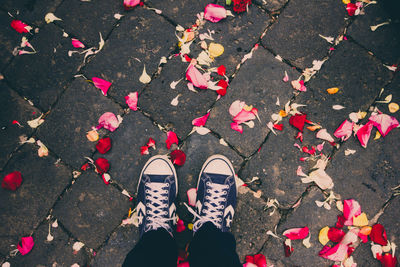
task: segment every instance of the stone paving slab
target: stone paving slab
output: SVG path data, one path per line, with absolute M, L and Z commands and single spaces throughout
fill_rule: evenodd
M 94 46 L 98 46 L 100 32 L 102 35 L 103 39 L 110 33 L 117 21 L 114 17 L 114 14 L 120 13 L 124 13 L 123 5 L 123 1 L 90 1 L 70 0 L 68 1 L 64 1 L 55 12 L 56 16 L 62 19 L 62 21 L 55 21 L 55 23 L 63 28 L 66 32 L 70 33 L 87 45 Z
M 132 225 L 118 227 L 112 234 L 104 246 L 97 252 L 91 265 L 91 266 L 96 267 L 121 267 L 126 256 L 130 250 L 134 248 L 138 240 L 139 233 L 138 228 Z
M 279 61 L 271 54 L 266 50 L 261 47 L 253 53 L 253 57 L 246 62 L 241 68 L 227 90 L 227 94 L 218 101 L 212 110 L 206 126 L 218 133 L 229 143 L 238 149 L 243 155 L 248 156 L 257 150 L 264 140 L 269 131 L 267 124 L 271 119 L 271 115 L 280 111 L 280 107 L 276 105 L 278 96 L 281 107 L 292 97 L 292 88 L 290 84 L 282 81 L 285 70 L 292 77 L 298 77 L 298 73 L 285 64 Z M 261 122 L 254 120 L 255 125 L 252 129 L 244 125 L 242 134 L 230 128 L 232 118 L 228 111 L 231 104 L 237 100 L 245 101 L 247 105 L 253 105 L 258 111 Z
M 29 266 L 71 266 L 76 263 L 80 266 L 85 266 L 87 262 L 87 257 L 85 253 L 85 249 L 82 249 L 75 254 L 72 248 L 75 241 L 64 232 L 61 227 L 53 228 L 52 226 L 50 232 L 54 239 L 50 242 L 46 240 L 49 233 L 49 224 L 45 221 L 35 232 L 33 236 L 35 244 L 32 250 L 29 254 L 23 256 L 19 255 L 16 257 L 9 260 L 11 266 L 22 266 L 20 267 Z
M 179 1 L 169 0 L 165 1 L 157 0 L 146 0 L 146 5 L 156 8 L 162 11 L 162 14 L 166 16 L 174 22 L 186 28 L 188 28 L 195 24 L 197 18 L 197 14 L 204 11 L 205 6 L 210 3 L 215 2 L 212 0 L 188 1 Z
M 37 51 L 36 54 L 18 56 L 12 62 L 4 71 L 4 75 L 11 85 L 13 89 L 17 90 L 21 95 L 33 101 L 33 103 L 44 111 L 47 111 L 56 100 L 59 94 L 64 90 L 68 80 L 72 78 L 82 60 L 80 56 L 76 55 L 69 57 L 67 51 L 73 49 L 70 38 L 66 38 L 62 37 L 62 32 L 56 25 L 50 24 L 40 29 L 40 32 L 34 36 L 30 42 Z
M 161 57 L 167 57 L 172 51 L 173 47 L 177 42 L 175 35 L 175 27 L 163 18 L 152 11 L 138 7 L 125 16 L 118 27 L 113 31 L 106 43 L 103 50 L 86 66 L 84 72 L 89 79 L 94 76 L 102 78 L 113 83 L 108 94 L 113 97 L 122 104 L 125 104 L 125 96 L 134 91 L 142 91 L 145 85 L 138 80 L 142 74 L 145 65 L 147 73 L 151 76 L 157 69 Z
M 20 188 L 14 192 L 6 190 L 2 188 L 0 190 L 0 220 L 2 223 L 0 225 L 0 252 L 5 255 L 9 254 L 11 244 L 16 245 L 21 237 L 30 235 L 35 227 L 43 220 L 63 190 L 70 182 L 72 178 L 71 171 L 61 163 L 55 164 L 57 159 L 50 155 L 46 157 L 40 158 L 37 154 L 38 146 L 30 144 L 25 144 L 16 152 L 0 175 L 2 177 L 11 172 L 16 171 L 21 171 L 23 182 Z
M 237 66 L 245 55 L 250 52 L 253 47 L 258 41 L 264 31 L 270 24 L 271 20 L 267 13 L 263 10 L 254 5 L 251 5 L 248 12 L 238 14 L 231 10 L 235 17 L 230 16 L 216 23 L 213 23 L 207 20 L 200 33 L 208 32 L 208 30 L 216 32 L 211 36 L 215 39 L 213 41 L 207 40 L 207 44 L 212 42 L 221 44 L 224 48 L 224 53 L 215 59 L 213 66 L 225 65 L 227 75 L 232 75 Z M 232 9 L 231 7 L 227 8 L 228 9 Z
M 86 156 L 90 157 L 95 149 L 95 144 L 89 141 L 86 137 L 87 132 L 98 125 L 98 120 L 103 113 L 107 112 L 111 112 L 117 115 L 123 112 L 121 108 L 111 100 L 103 95 L 98 89 L 84 80 L 80 78 L 74 80 L 64 93 L 55 107 L 45 119 L 45 122 L 38 128 L 38 134 L 45 143 L 51 149 L 67 163 L 71 165 L 75 168 L 80 168 L 84 161 Z M 102 129 L 98 134 L 103 135 L 109 131 Z
M 398 48 L 400 45 L 400 22 L 393 19 L 388 15 L 386 10 L 383 7 L 381 2 L 377 4 L 371 4 L 365 8 L 365 15 L 359 16 L 356 19 L 349 28 L 347 33 L 356 41 L 374 53 L 379 58 L 391 65 L 399 62 L 400 58 L 400 52 Z M 385 25 L 378 28 L 374 31 L 369 28 L 388 21 L 392 22 L 388 25 Z
M 9 12 L 18 19 L 23 20 L 21 21 L 32 23 L 38 26 L 42 26 L 45 22 L 44 18 L 47 13 L 51 12 L 55 12 L 56 8 L 61 4 L 62 0 L 37 0 L 33 1 L 27 0 L 18 1 L 8 0 L 2 0 L 2 8 L 8 12 Z
M 302 69 L 312 66 L 312 61 L 316 59 L 320 60 L 326 56 L 331 45 L 318 35 L 336 37 L 344 29 L 345 23 L 344 19 L 346 15 L 345 5 L 342 2 L 334 0 L 321 1 L 315 0 L 310 1 L 292 0 L 279 17 L 278 21 L 268 30 L 266 35 L 262 40 L 263 45 L 271 49 L 283 58 L 290 61 L 294 65 Z
M 192 120 L 198 117 L 204 116 L 217 98 L 217 94 L 211 90 L 205 90 L 197 89 L 198 93 L 189 90 L 185 78 L 186 69 L 190 64 L 181 61 L 180 57 L 173 57 L 163 68 L 160 75 L 146 88 L 140 96 L 138 104 L 142 110 L 151 115 L 154 120 L 161 125 L 177 133 L 180 138 L 186 137 L 192 129 Z M 181 79 L 184 79 L 177 84 L 175 90 L 170 87 L 170 83 Z M 171 101 L 179 95 L 177 106 L 172 106 Z
M 325 198 L 318 188 L 314 187 L 295 210 L 292 214 L 289 215 L 285 222 L 278 227 L 277 232 L 280 237 L 284 230 L 308 226 L 309 228 L 311 236 L 310 243 L 313 245 L 309 248 L 307 248 L 303 245 L 301 240 L 293 240 L 292 243 L 294 250 L 290 257 L 285 257 L 283 245 L 285 237 L 282 241 L 272 237 L 271 236 L 262 252 L 269 259 L 276 261 L 281 261 L 286 266 L 332 266 L 333 262 L 318 256 L 318 252 L 324 247 L 318 242 L 318 236 L 320 229 L 326 226 L 334 226 L 337 220 L 337 216 L 340 212 L 334 207 L 330 210 L 318 207 L 315 203 L 316 200 L 322 201 Z M 268 229 L 273 231 L 275 229 Z
M 0 145 L 0 171 L 4 166 L 4 165 L 11 156 L 11 154 L 19 145 L 20 137 L 28 137 L 33 133 L 33 129 L 27 124 L 27 121 L 34 119 L 40 116 L 40 112 L 35 108 L 30 105 L 24 100 L 14 91 L 9 88 L 4 81 L 0 81 L 0 106 L 2 107 L 0 110 L 1 125 L 0 138 L 2 141 Z M 13 123 L 14 119 L 20 123 L 21 127 Z
M 16 46 L 20 45 L 21 39 L 23 35 L 15 31 L 10 25 L 12 20 L 7 13 L 0 10 L 0 26 L 1 24 L 0 33 L 0 72 L 7 65 L 13 56 L 12 53 Z
M 271 12 L 276 12 L 280 10 L 288 1 L 289 0 L 254 0 L 253 2 L 258 5 L 262 6 L 265 9 Z
M 93 170 L 88 170 L 82 174 L 68 191 L 63 196 L 56 205 L 54 209 L 54 215 L 72 235 L 89 247 L 95 249 L 101 245 L 109 234 L 121 223 L 123 218 L 127 213 L 131 204 L 128 198 L 112 186 L 108 186 L 102 181 L 101 177 L 93 172 Z
M 343 41 L 329 60 L 324 63 L 320 72 L 315 75 L 307 84 L 307 92 L 303 92 L 296 98 L 295 102 L 299 104 L 304 104 L 308 106 L 298 109 L 302 112 L 308 115 L 307 119 L 319 124 L 326 129 L 332 134 L 348 116 L 351 112 L 366 111 L 378 95 L 382 87 L 391 79 L 392 75 L 379 61 L 355 44 L 349 41 Z M 336 94 L 329 95 L 326 89 L 338 86 L 339 90 Z M 332 105 L 341 105 L 346 108 L 339 110 L 333 110 Z

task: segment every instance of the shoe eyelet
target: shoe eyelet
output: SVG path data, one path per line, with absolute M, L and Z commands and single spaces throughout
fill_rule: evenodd
M 149 193 L 150 190 L 146 189 L 145 192 L 145 193 Z
M 146 207 L 149 207 L 149 203 L 146 203 Z M 147 212 L 146 211 L 146 213 L 147 213 Z
M 166 186 L 169 187 L 171 185 L 168 183 L 166 183 Z
M 206 185 L 209 186 L 210 184 L 209 180 L 207 183 L 206 181 Z
M 208 189 L 205 191 L 208 193 L 210 193 L 210 190 Z

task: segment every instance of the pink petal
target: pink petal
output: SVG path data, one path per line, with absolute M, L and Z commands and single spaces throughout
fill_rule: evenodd
M 298 168 L 296 172 L 297 176 L 307 176 L 303 171 L 301 166 L 298 166 Z
M 186 78 L 195 86 L 201 89 L 207 89 L 208 87 L 208 83 L 205 77 L 194 65 L 190 64 L 187 70 L 186 74 Z
M 344 225 L 353 225 L 353 217 L 361 214 L 361 207 L 359 203 L 356 200 L 352 199 L 348 199 L 343 201 L 343 214 L 346 220 L 344 223 Z
M 371 121 L 369 121 L 357 131 L 356 135 L 362 146 L 362 147 L 366 148 L 367 146 L 368 141 L 370 137 L 373 126 L 374 123 Z
M 77 39 L 76 38 L 72 38 L 72 45 L 76 48 L 84 48 L 85 46 L 84 44 Z
M 216 4 L 209 4 L 205 7 L 204 14 L 204 19 L 208 20 L 215 23 L 216 22 L 220 21 L 222 19 L 226 18 L 227 14 L 225 13 L 227 13 L 224 7 Z
M 331 135 L 327 132 L 327 129 L 322 129 L 318 131 L 316 135 L 317 138 L 328 141 L 329 142 L 333 142 L 335 141 Z
M 242 122 L 247 122 L 247 121 L 255 119 L 256 117 L 254 113 L 250 111 L 247 111 L 243 109 L 233 118 L 233 121 L 239 124 L 244 123 Z
M 172 132 L 174 131 L 170 131 L 168 132 L 167 133 L 167 139 L 166 141 L 167 149 L 170 149 L 172 144 L 178 144 L 179 141 L 177 137 L 176 133 Z
M 307 237 L 309 233 L 309 229 L 308 227 L 305 227 L 301 228 L 295 228 L 289 229 L 283 232 L 283 235 L 290 239 L 291 240 L 303 239 Z
M 241 133 L 243 133 L 243 127 L 237 123 L 236 122 L 232 122 L 234 123 L 231 123 L 231 129 L 232 129 Z
M 140 5 L 140 0 L 124 0 L 123 5 L 126 10 L 128 10 L 138 5 L 139 3 Z
M 399 126 L 399 123 L 395 117 L 390 116 L 386 114 L 381 114 L 377 115 L 373 115 L 368 119 L 371 121 L 372 121 L 374 126 L 378 128 L 379 131 L 382 135 L 384 137 L 393 129 Z
M 234 117 L 243 109 L 245 105 L 246 105 L 244 101 L 237 100 L 233 102 L 230 107 L 229 110 L 230 115 Z
M 317 150 L 320 152 L 323 150 L 324 144 L 326 142 L 324 142 L 318 145 L 317 146 Z
M 199 126 L 200 127 L 205 125 L 208 118 L 210 114 L 210 112 L 207 113 L 207 114 L 201 117 L 197 118 L 196 118 L 192 121 L 192 125 L 197 126 Z
M 340 243 L 331 248 L 328 246 L 324 246 L 322 250 L 319 252 L 319 256 L 334 261 L 342 261 L 347 257 L 348 245 Z
M 99 119 L 98 121 L 99 125 L 95 128 L 99 129 L 104 127 L 106 129 L 111 131 L 112 132 L 119 127 L 120 122 L 114 114 L 110 112 L 105 112 Z
M 292 87 L 297 90 L 300 91 L 301 91 L 305 92 L 307 88 L 304 85 L 304 81 L 302 80 L 293 80 L 291 83 Z
M 21 254 L 24 255 L 28 254 L 32 249 L 34 245 L 34 241 L 32 237 L 30 236 L 28 237 L 23 237 L 22 236 L 21 241 L 17 246 L 18 249 Z
M 247 262 L 243 264 L 243 267 L 258 267 L 256 264 L 248 262 Z
M 282 80 L 285 82 L 288 82 L 289 81 L 289 77 L 286 71 L 285 70 L 285 74 Z
M 184 224 L 183 220 L 179 219 L 177 223 L 177 226 L 176 231 L 179 233 L 185 230 L 186 228 Z
M 92 80 L 96 88 L 100 89 L 105 97 L 107 94 L 107 92 L 112 83 L 102 79 L 101 78 L 93 77 Z
M 146 155 L 149 154 L 149 148 L 146 144 L 146 146 L 141 146 L 140 150 L 140 154 L 142 155 Z
M 197 194 L 197 189 L 195 188 L 191 188 L 187 191 L 188 203 L 189 205 L 194 207 L 196 202 Z
M 342 141 L 346 141 L 351 135 L 353 130 L 354 124 L 354 122 L 351 122 L 347 120 L 345 120 L 336 130 L 334 133 L 334 136 L 338 138 L 341 138 Z
M 30 26 L 24 23 L 20 20 L 12 20 L 11 25 L 11 27 L 15 29 L 17 32 L 22 33 L 28 33 L 31 28 Z
M 137 111 L 138 97 L 138 92 L 132 92 L 125 96 L 126 103 L 129 107 L 131 109 L 135 111 Z

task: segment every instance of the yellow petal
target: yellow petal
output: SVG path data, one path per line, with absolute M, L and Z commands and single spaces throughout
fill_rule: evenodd
M 288 115 L 284 110 L 280 110 L 279 113 L 280 116 L 282 117 L 286 117 Z
M 342 0 L 343 3 L 347 5 L 347 4 L 351 2 L 351 0 Z
M 92 130 L 88 132 L 86 136 L 89 141 L 94 142 L 98 140 L 99 139 L 99 135 L 97 131 L 96 130 Z
M 323 228 L 322 228 L 319 233 L 319 241 L 322 245 L 326 245 L 329 241 L 328 235 L 329 227 L 327 226 Z
M 210 43 L 208 50 L 210 54 L 210 56 L 214 58 L 219 56 L 223 54 L 224 52 L 224 47 L 220 44 L 214 43 Z
M 376 131 L 376 136 L 375 134 L 374 140 L 376 140 L 380 138 L 381 136 L 381 135 L 379 131 Z
M 360 233 L 364 235 L 369 235 L 371 233 L 372 227 L 370 226 L 365 226 L 360 229 Z
M 191 230 L 193 229 L 193 224 L 191 223 L 188 224 L 188 229 Z
M 364 112 L 359 111 L 358 114 L 359 119 L 362 119 L 366 117 L 367 113 L 367 112 L 364 111 Z
M 246 105 L 242 108 L 246 111 L 250 111 L 254 108 L 253 107 L 251 104 L 250 106 Z
M 330 94 L 334 94 L 338 92 L 339 90 L 339 88 L 338 87 L 335 87 L 327 89 L 327 92 Z
M 364 226 L 368 225 L 369 222 L 366 214 L 364 212 L 362 213 L 358 216 L 357 217 L 353 217 L 353 225 L 356 226 Z
M 399 105 L 396 103 L 393 102 L 389 104 L 388 107 L 390 112 L 393 113 L 397 112 L 399 109 Z

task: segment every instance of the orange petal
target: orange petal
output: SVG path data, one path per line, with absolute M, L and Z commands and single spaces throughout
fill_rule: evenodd
M 307 128 L 308 130 L 313 131 L 320 129 L 322 127 L 319 125 L 315 125 L 311 126 L 308 126 Z
M 279 113 L 280 116 L 282 117 L 286 117 L 288 115 L 284 110 L 280 110 Z
M 399 109 L 399 105 L 396 103 L 393 102 L 389 104 L 388 107 L 389 111 L 392 113 L 394 113 L 398 111 Z
M 328 89 L 327 88 L 327 92 L 330 94 L 334 94 L 338 92 L 339 90 L 339 88 L 337 87 L 333 87 Z
M 364 235 L 369 235 L 371 233 L 372 227 L 370 226 L 365 226 L 361 228 L 360 233 Z

